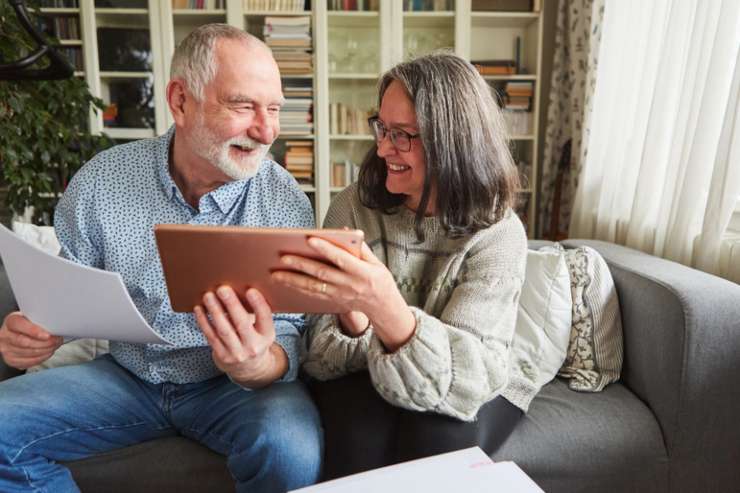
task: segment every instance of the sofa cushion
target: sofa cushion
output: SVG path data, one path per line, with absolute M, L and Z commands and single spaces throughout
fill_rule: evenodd
M 622 384 L 613 384 L 597 394 L 575 392 L 569 389 L 566 382 L 561 379 L 555 379 L 543 388 L 531 404 L 530 409 L 510 436 L 492 456 L 496 461 L 513 460 L 547 492 L 639 491 L 643 492 L 666 491 L 668 458 L 659 424 L 650 409 Z
M 211 491 L 225 492 L 234 491 L 234 481 L 227 468 L 225 458 L 192 440 L 182 437 L 175 436 L 146 442 L 81 460 L 65 463 L 70 469 L 81 491 L 86 492 L 124 493 L 137 492 L 158 492 L 199 493 Z
M 575 390 L 593 392 L 601 391 L 606 385 L 619 379 L 623 360 L 623 348 L 622 329 L 617 292 L 608 265 L 597 251 L 586 246 L 566 250 L 565 255 L 570 274 L 572 297 L 572 327 L 566 360 L 558 375 L 570 379 L 569 387 Z
M 520 295 L 514 336 L 512 344 L 511 369 L 515 382 L 526 381 L 534 388 L 539 389 L 554 378 L 565 359 L 571 332 L 572 304 L 569 273 L 563 249 L 548 246 L 538 250 L 529 250 L 527 255 L 526 272 Z

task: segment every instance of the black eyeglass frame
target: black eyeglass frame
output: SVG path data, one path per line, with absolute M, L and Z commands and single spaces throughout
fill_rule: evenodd
M 401 129 L 394 128 L 390 129 L 386 128 L 385 125 L 378 116 L 369 117 L 367 121 L 378 145 L 387 135 L 389 135 L 391 142 L 396 149 L 401 152 L 409 152 L 411 148 L 412 139 L 420 137 L 420 134 L 411 134 Z M 405 149 L 397 144 L 398 136 L 403 136 L 407 139 L 408 145 Z M 382 135 L 378 134 L 381 128 L 382 130 Z M 375 126 L 380 124 L 380 129 L 379 129 Z

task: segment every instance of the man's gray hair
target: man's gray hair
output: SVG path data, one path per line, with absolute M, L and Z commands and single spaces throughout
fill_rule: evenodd
M 172 60 L 170 72 L 170 79 L 181 78 L 198 101 L 204 100 L 204 87 L 214 79 L 218 66 L 214 53 L 217 40 L 224 39 L 241 40 L 251 45 L 256 41 L 260 44 L 258 39 L 242 30 L 226 24 L 213 23 L 200 26 L 185 37 L 175 50 Z

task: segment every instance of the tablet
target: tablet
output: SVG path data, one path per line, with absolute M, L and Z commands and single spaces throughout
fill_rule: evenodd
M 192 312 L 195 305 L 203 305 L 202 297 L 206 291 L 214 291 L 221 285 L 230 285 L 246 305 L 245 291 L 252 286 L 263 294 L 274 312 L 317 313 L 336 313 L 341 310 L 331 302 L 315 299 L 294 289 L 273 283 L 269 274 L 276 270 L 290 270 L 280 263 L 280 257 L 288 253 L 318 259 L 317 253 L 307 244 L 307 239 L 313 236 L 322 238 L 359 257 L 364 236 L 361 230 L 252 228 L 233 226 L 215 226 L 168 224 L 157 224 L 154 231 L 172 308 L 177 312 Z

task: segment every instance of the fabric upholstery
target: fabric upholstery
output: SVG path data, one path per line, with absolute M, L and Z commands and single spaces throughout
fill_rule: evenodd
M 495 460 L 515 460 L 546 492 L 718 492 L 736 491 L 740 480 L 740 427 L 737 422 L 740 411 L 740 286 L 710 275 L 624 247 L 597 241 L 574 240 L 564 242 L 565 247 L 588 245 L 599 251 L 609 266 L 618 293 L 624 332 L 624 363 L 621 380 L 598 393 L 579 393 L 568 390 L 566 383 L 558 379 L 546 386 L 533 402 L 527 415 L 494 455 Z M 73 474 L 84 492 L 154 491 L 159 492 L 230 491 L 233 487 L 222 458 L 185 438 L 171 438 L 147 443 L 70 464 Z M 0 269 L 0 308 L 11 310 L 14 303 Z M 8 368 L 0 361 L 0 380 L 7 376 Z M 361 447 L 373 438 L 360 435 Z M 532 249 L 550 242 L 530 242 Z
M 510 372 L 525 372 L 519 377 L 529 379 L 538 390 L 551 381 L 563 365 L 569 345 L 571 330 L 571 314 L 572 306 L 570 278 L 563 250 L 551 247 L 544 247 L 539 250 L 528 250 L 526 273 L 519 300 L 518 313 L 515 330 L 515 337 L 512 343 L 512 361 L 518 364 L 512 365 Z M 532 362 L 533 367 L 525 362 Z
M 658 492 L 667 491 L 667 453 L 663 445 L 661 430 L 650 409 L 625 387 L 618 383 L 610 385 L 598 394 L 575 392 L 569 389 L 565 381 L 557 378 L 542 390 L 516 429 L 492 457 L 495 461 L 513 460 L 547 492 L 590 492 L 621 491 Z
M 569 387 L 574 390 L 593 392 L 601 391 L 609 384 L 619 379 L 623 361 L 623 337 L 618 298 L 612 277 L 606 263 L 597 251 L 590 247 L 582 246 L 565 251 L 565 259 L 570 275 L 572 299 L 572 327 L 565 363 L 558 375 L 569 379 Z
M 652 409 L 659 421 L 670 458 L 670 492 L 720 492 L 736 490 L 740 480 L 737 464 L 740 464 L 740 383 L 740 285 L 678 264 L 611 243 L 591 240 L 568 240 L 566 246 L 587 245 L 597 249 L 609 264 L 619 295 L 625 342 L 625 364 L 622 381 Z

